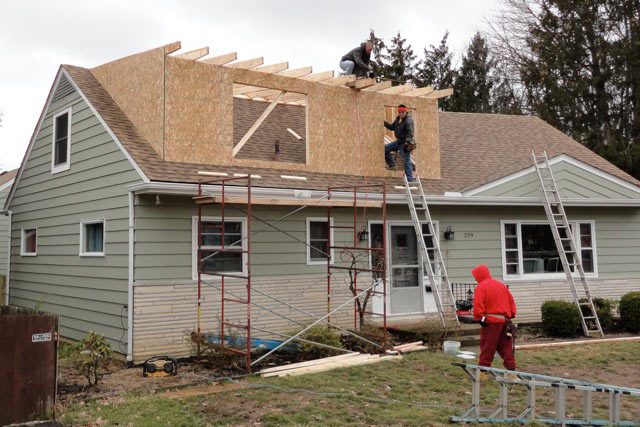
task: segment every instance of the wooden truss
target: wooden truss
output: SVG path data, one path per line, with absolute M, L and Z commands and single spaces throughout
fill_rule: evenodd
M 449 88 L 437 90 L 431 87 L 418 88 L 410 84 L 393 86 L 391 81 L 378 81 L 369 78 L 357 79 L 354 75 L 342 76 L 335 76 L 333 71 L 313 73 L 312 67 L 289 69 L 289 62 L 284 62 L 265 65 L 262 57 L 255 58 L 238 61 L 236 52 L 205 58 L 209 53 L 208 46 L 172 56 L 180 59 L 196 61 L 217 66 L 250 70 L 309 81 L 334 86 L 345 86 L 354 90 L 412 97 L 421 97 L 431 99 L 438 99 L 452 95 L 453 90 Z M 274 108 L 277 103 L 284 103 L 296 105 L 306 105 L 307 100 L 305 94 L 234 83 L 233 88 L 233 96 L 270 102 L 271 104 L 256 123 L 256 129 Z M 245 136 L 247 140 L 254 133 L 250 130 Z M 235 148 L 243 146 L 242 140 Z

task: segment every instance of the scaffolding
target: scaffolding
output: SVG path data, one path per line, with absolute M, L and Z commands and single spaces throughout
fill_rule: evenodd
M 305 245 L 310 245 L 274 225 L 307 207 L 302 201 L 300 207 L 271 222 L 264 221 L 253 214 L 253 205 L 260 199 L 252 199 L 251 175 L 236 177 L 224 177 L 199 180 L 196 201 L 198 215 L 197 234 L 197 352 L 201 355 L 203 285 L 209 285 L 220 291 L 220 336 L 216 341 L 222 349 L 244 357 L 246 369 L 250 371 L 252 366 L 293 340 L 309 342 L 299 336 L 313 326 L 322 322 L 333 328 L 384 350 L 388 343 L 387 322 L 387 284 L 386 223 L 387 219 L 386 200 L 386 186 L 383 184 L 328 188 L 325 196 L 309 205 L 325 205 L 327 209 L 327 251 L 320 251 L 327 258 L 327 313 L 320 317 L 257 289 L 254 291 L 286 308 L 317 319 L 294 336 L 266 330 L 252 325 L 252 305 L 300 326 L 304 324 L 257 303 L 251 299 L 252 289 L 251 259 L 252 235 L 266 230 L 266 228 L 254 231 L 252 225 L 255 219 Z M 374 204 L 382 210 L 383 231 L 381 248 L 360 245 L 358 227 L 358 210 L 363 208 L 363 218 L 366 218 L 366 208 L 373 204 L 366 202 L 369 193 L 365 193 L 365 202 L 358 204 L 359 192 L 378 188 L 383 202 Z M 366 310 L 366 315 L 382 317 L 382 344 L 376 343 L 355 333 L 358 323 L 358 300 L 377 294 L 382 300 L 382 311 Z M 348 270 L 354 277 L 351 290 L 353 297 L 336 308 L 332 307 L 331 295 L 334 270 Z M 353 195 L 353 226 L 332 226 L 332 209 L 337 206 L 346 207 L 344 201 L 335 202 L 331 200 L 336 191 L 344 191 L 348 189 Z M 252 329 L 287 339 L 259 358 L 252 361 Z M 225 210 L 229 204 L 246 215 L 246 234 L 235 241 L 229 240 Z M 333 249 L 346 250 L 369 254 L 367 261 L 371 264 L 366 268 L 353 265 L 346 267 L 334 264 L 331 254 Z M 242 264 L 246 266 L 242 274 L 230 273 L 216 269 L 216 255 L 241 254 Z M 332 315 L 352 302 L 354 309 L 354 331 L 350 331 L 330 321 Z M 353 245 L 338 245 L 331 241 L 331 228 L 345 228 L 353 230 Z M 227 315 L 233 305 L 246 306 L 246 320 L 244 324 L 229 321 Z M 246 294 L 236 295 L 227 288 L 225 279 L 240 279 L 246 282 Z M 206 205 L 219 205 L 219 218 L 212 222 L 204 219 L 203 210 Z M 373 284 L 367 287 L 358 288 L 357 277 L 360 272 L 371 272 Z M 246 188 L 246 197 L 228 197 L 230 183 L 235 188 Z M 243 342 L 231 337 L 225 328 L 235 328 L 243 331 L 245 335 Z M 208 275 L 219 277 L 219 286 L 206 279 Z M 220 194 L 211 194 L 205 187 L 215 186 Z M 381 265 L 376 268 L 372 264 L 372 257 L 381 260 Z M 246 209 L 239 208 L 237 204 L 246 205 Z M 212 240 L 220 244 L 208 245 Z M 332 346 L 317 343 L 325 348 Z M 238 349 L 240 341 L 243 349 Z M 215 249 L 207 248 L 215 245 Z

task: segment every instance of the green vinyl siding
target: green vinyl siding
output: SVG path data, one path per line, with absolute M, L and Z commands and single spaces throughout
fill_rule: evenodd
M 119 351 L 126 351 L 126 341 L 128 274 L 128 186 L 141 181 L 140 177 L 113 139 L 80 95 L 74 90 L 50 104 L 25 164 L 10 207 L 13 213 L 12 236 L 11 303 L 38 308 L 59 314 L 61 335 L 78 340 L 92 329 L 103 334 L 116 344 Z M 52 121 L 53 114 L 72 107 L 71 124 L 70 169 L 51 175 Z M 80 222 L 105 218 L 105 257 L 80 257 Z M 37 257 L 20 257 L 20 228 L 38 227 Z
M 635 199 L 640 198 L 640 193 L 634 191 L 619 184 L 592 173 L 567 162 L 562 161 L 552 165 L 554 176 L 559 190 L 562 197 L 567 198 L 625 199 Z M 534 171 L 476 194 L 478 196 L 517 197 L 539 197 L 538 174 Z

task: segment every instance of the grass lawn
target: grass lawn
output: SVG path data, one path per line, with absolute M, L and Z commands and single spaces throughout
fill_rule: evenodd
M 232 388 L 212 394 L 181 398 L 169 397 L 163 393 L 130 395 L 82 404 L 76 403 L 66 407 L 60 421 L 66 425 L 196 426 L 219 425 L 381 425 L 413 425 L 418 426 L 446 424 L 451 415 L 461 415 L 470 403 L 470 382 L 460 368 L 452 366 L 451 362 L 461 360 L 430 352 L 419 352 L 407 355 L 401 360 L 296 377 L 262 379 L 254 377 L 243 380 L 244 388 Z M 640 388 L 640 342 L 617 342 L 606 344 L 598 344 L 519 351 L 516 356 L 519 370 Z M 623 398 L 623 418 L 640 420 L 640 398 Z M 568 412 L 580 417 L 581 395 L 568 393 Z M 483 388 L 483 402 L 494 403 L 498 396 L 497 386 L 491 384 Z M 514 411 L 520 412 L 525 392 L 516 385 L 513 389 Z M 598 416 L 607 418 L 607 399 L 594 399 L 594 410 Z M 552 397 L 548 392 L 539 392 L 540 402 L 545 402 L 544 409 L 540 406 L 538 411 L 553 410 Z

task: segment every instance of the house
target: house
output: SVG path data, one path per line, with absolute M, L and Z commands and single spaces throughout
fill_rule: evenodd
M 414 157 L 437 225 L 449 278 L 455 282 L 472 282 L 470 270 L 479 263 L 487 263 L 496 277 L 508 282 L 519 306 L 521 321 L 539 321 L 541 302 L 554 298 L 571 299 L 570 289 L 560 268 L 538 189 L 530 151 L 549 155 L 594 295 L 613 298 L 640 287 L 640 182 L 536 117 L 438 112 L 437 99 L 451 91 L 359 81 L 306 69 L 287 69 L 287 64 L 262 65 L 261 59 L 237 61 L 235 54 L 206 58 L 208 48 L 178 54 L 179 42 L 88 69 L 64 64 L 59 70 L 4 209 L 11 210 L 10 303 L 60 313 L 60 334 L 77 340 L 93 329 L 107 336 L 130 361 L 138 362 L 153 354 L 187 355 L 190 351 L 189 335 L 200 323 L 203 331 L 215 331 L 221 320 L 221 277 L 210 276 L 198 287 L 198 260 L 207 268 L 237 276 L 251 272 L 251 326 L 253 335 L 286 333 L 339 305 L 350 298 L 348 274 L 332 274 L 333 286 L 327 291 L 327 249 L 331 242 L 347 242 L 356 232 L 373 242 L 382 236 L 381 190 L 358 191 L 357 200 L 379 203 L 357 211 L 358 230 L 345 228 L 354 220 L 353 191 L 335 190 L 328 199 L 328 186 L 385 184 L 388 281 L 387 313 L 393 322 L 435 311 L 433 295 L 424 282 L 400 172 L 384 170 L 382 119 L 392 119 L 396 105 L 406 103 L 415 119 L 418 144 Z M 247 215 L 248 185 L 229 180 L 226 187 L 227 204 L 198 205 L 198 183 L 204 179 L 251 178 L 252 216 Z M 247 298 L 245 279 L 226 277 L 227 297 Z M 240 323 L 247 308 L 228 303 L 226 316 Z M 352 326 L 354 311 L 342 310 L 331 321 Z M 207 185 L 204 190 L 221 200 L 221 183 Z M 343 254 L 332 251 L 331 263 L 344 263 Z M 204 245 L 198 250 L 198 235 L 203 232 Z M 443 239 L 445 229 L 453 240 Z
M 4 304 L 8 303 L 6 288 L 6 280 L 9 270 L 9 259 L 8 255 L 9 251 L 9 236 L 10 218 L 8 212 L 6 214 L 0 210 L 0 304 Z M 4 206 L 6 200 L 18 170 L 13 170 L 0 172 L 0 206 Z

